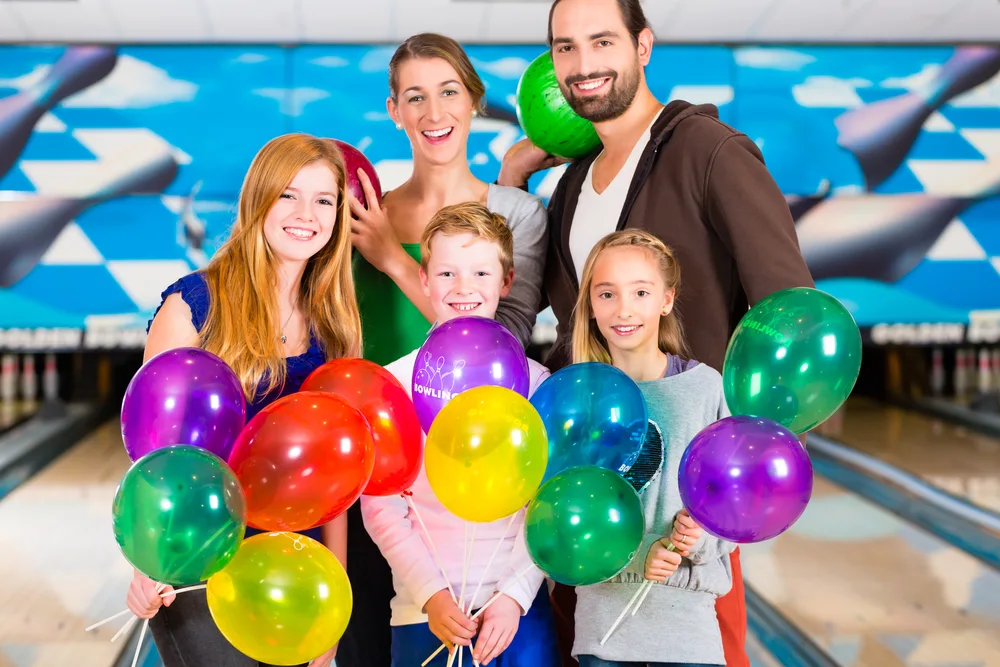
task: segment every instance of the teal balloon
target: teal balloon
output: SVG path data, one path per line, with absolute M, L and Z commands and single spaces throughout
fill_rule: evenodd
M 629 482 L 615 472 L 595 466 L 581 466 L 566 470 L 543 485 L 527 509 L 525 523 L 526 546 L 532 560 L 550 579 L 567 585 L 582 586 L 603 582 L 620 573 L 634 558 L 644 536 L 645 521 L 639 496 Z
M 569 159 L 585 157 L 600 145 L 600 139 L 591 122 L 576 114 L 565 98 L 559 86 L 550 52 L 546 51 L 532 62 L 523 73 L 516 90 L 516 111 L 519 122 L 525 134 L 535 145 L 550 154 Z
M 176 586 L 190 585 L 203 581 L 224 568 L 235 555 L 245 536 L 247 515 L 245 494 L 237 477 L 222 459 L 199 447 L 177 445 L 155 450 L 136 461 L 126 473 L 119 485 L 113 503 L 113 528 L 115 537 L 125 558 L 138 570 L 155 581 Z
M 572 467 L 584 465 L 595 465 L 621 473 L 627 472 L 639 457 L 648 427 L 648 413 L 644 398 L 637 384 L 625 373 L 612 365 L 596 362 L 584 362 L 564 367 L 545 380 L 531 396 L 530 401 L 542 419 L 548 438 L 548 460 L 543 482 Z
M 818 289 L 801 287 L 775 292 L 759 302 L 742 318 L 728 345 L 723 370 L 725 399 L 732 414 L 767 418 L 784 426 L 796 434 L 803 434 L 826 420 L 843 405 L 857 381 L 862 357 L 862 344 L 858 326 L 849 311 L 834 297 Z

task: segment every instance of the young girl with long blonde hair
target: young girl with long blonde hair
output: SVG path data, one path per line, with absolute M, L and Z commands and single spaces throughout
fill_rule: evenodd
M 663 437 L 648 437 L 642 453 L 643 469 L 652 472 L 641 493 L 647 533 L 632 563 L 614 579 L 597 585 L 577 588 L 574 653 L 582 667 L 656 666 L 695 667 L 726 664 L 714 601 L 729 591 L 733 582 L 729 554 L 735 546 L 704 533 L 683 509 L 678 489 L 678 466 L 684 450 L 693 437 L 706 426 L 728 415 L 720 374 L 711 367 L 690 359 L 681 324 L 673 309 L 680 283 L 680 268 L 671 250 L 654 235 L 638 230 L 622 230 L 604 237 L 592 250 L 586 262 L 574 314 L 572 346 L 573 362 L 601 362 L 611 364 L 628 374 L 640 386 L 652 423 L 649 432 Z M 625 621 L 604 644 L 602 639 L 644 581 L 655 582 L 639 612 Z
M 162 302 L 150 324 L 144 360 L 175 347 L 199 347 L 220 356 L 239 377 L 246 395 L 248 421 L 269 403 L 298 390 L 309 373 L 329 359 L 360 356 L 362 347 L 361 327 L 351 270 L 351 222 L 343 157 L 333 142 L 303 134 L 288 134 L 272 140 L 260 150 L 249 168 L 240 193 L 237 217 L 228 242 L 221 247 L 205 269 L 183 277 L 163 291 Z M 154 582 L 136 571 L 128 595 L 128 606 L 138 617 L 147 619 L 165 667 L 215 665 L 256 667 L 258 663 L 240 653 L 222 637 L 210 615 L 204 591 L 193 591 L 179 597 L 168 595 L 161 599 Z M 342 515 L 321 529 L 306 532 L 327 544 L 343 563 L 346 556 L 346 517 Z M 329 665 L 337 649 L 312 662 L 316 667 Z

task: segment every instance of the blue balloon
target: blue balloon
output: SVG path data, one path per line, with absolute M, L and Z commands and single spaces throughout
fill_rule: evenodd
M 628 375 L 611 365 L 594 362 L 573 364 L 558 371 L 543 382 L 529 400 L 543 420 L 549 441 L 549 458 L 543 482 L 571 467 L 586 465 L 595 465 L 621 473 L 628 471 L 638 457 L 646 434 L 648 419 L 646 404 L 637 385 Z

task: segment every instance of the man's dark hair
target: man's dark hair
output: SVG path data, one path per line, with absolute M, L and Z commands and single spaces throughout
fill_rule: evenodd
M 625 24 L 634 44 L 638 47 L 638 36 L 645 29 L 650 27 L 642 7 L 639 0 L 616 0 L 619 9 Z M 553 41 L 552 20 L 556 6 L 563 0 L 554 0 L 550 10 L 548 26 L 548 44 L 551 47 Z

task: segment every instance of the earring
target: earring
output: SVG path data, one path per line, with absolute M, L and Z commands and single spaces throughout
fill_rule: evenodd
M 402 126 L 403 127 L 401 123 L 396 123 L 396 125 L 395 125 L 397 130 L 402 130 Z
M 473 118 L 478 117 L 478 110 L 473 110 L 472 112 L 472 116 Z

